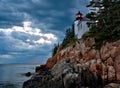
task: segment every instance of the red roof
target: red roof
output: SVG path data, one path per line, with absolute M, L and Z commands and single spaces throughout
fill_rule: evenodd
M 80 11 L 75 15 L 83 15 Z

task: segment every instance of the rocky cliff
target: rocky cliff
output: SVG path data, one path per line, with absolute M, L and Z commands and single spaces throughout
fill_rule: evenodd
M 74 60 L 78 62 L 80 66 L 84 66 L 90 68 L 91 71 L 96 74 L 100 74 L 104 80 L 112 81 L 116 80 L 120 80 L 120 51 L 119 52 L 120 48 L 120 40 L 113 42 L 109 43 L 105 43 L 100 49 L 100 50 L 95 49 L 94 46 L 95 42 L 94 39 L 90 38 L 91 39 L 83 40 L 79 40 L 74 44 L 72 44 L 66 48 L 61 50 L 59 48 L 55 56 L 51 58 L 49 58 L 46 64 L 46 67 L 51 68 L 57 63 L 61 60 L 67 58 L 71 58 L 69 59 Z
M 37 68 L 37 72 L 39 72 L 39 76 L 42 77 L 38 79 L 37 83 L 34 80 L 37 78 L 33 78 L 33 79 L 26 82 L 24 84 L 23 88 L 31 88 L 30 83 L 30 81 L 35 82 L 33 86 L 32 88 L 86 88 L 84 87 L 95 88 L 103 88 L 103 87 L 104 85 L 108 84 L 110 84 L 105 87 L 104 88 L 111 88 L 110 86 L 114 86 L 112 88 L 118 88 L 118 87 L 120 83 L 120 50 L 120 40 L 114 42 L 108 43 L 103 44 L 100 50 L 95 49 L 94 44 L 95 44 L 95 40 L 92 38 L 90 38 L 86 40 L 81 39 L 72 44 L 68 45 L 69 46 L 61 50 L 61 47 L 59 47 L 56 54 L 52 57 L 48 59 L 45 65 L 41 65 L 43 66 Z M 34 87 L 36 83 L 40 85 L 36 87 Z

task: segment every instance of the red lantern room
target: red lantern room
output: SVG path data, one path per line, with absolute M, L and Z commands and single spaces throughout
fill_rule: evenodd
M 76 20 L 82 20 L 84 18 L 82 16 L 84 15 L 79 11 L 76 15 Z

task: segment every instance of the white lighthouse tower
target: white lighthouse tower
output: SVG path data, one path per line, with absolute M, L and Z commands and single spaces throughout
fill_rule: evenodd
M 89 29 L 86 23 L 89 21 L 86 17 L 83 17 L 83 14 L 79 11 L 76 15 L 76 20 L 74 22 L 74 29 L 75 37 L 78 39 L 80 39 L 85 32 L 89 30 Z

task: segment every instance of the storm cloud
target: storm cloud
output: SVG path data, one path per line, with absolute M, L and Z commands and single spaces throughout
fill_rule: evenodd
M 86 6 L 89 2 L 89 0 L 59 0 L 61 1 L 53 0 L 5 0 L 0 0 L 0 63 L 45 63 L 46 59 L 51 56 L 52 52 L 52 49 L 55 43 L 61 42 L 64 37 L 65 32 L 66 28 L 70 27 L 72 25 L 75 18 L 75 14 L 80 10 L 84 15 L 87 13 L 88 13 L 88 8 L 87 10 Z

